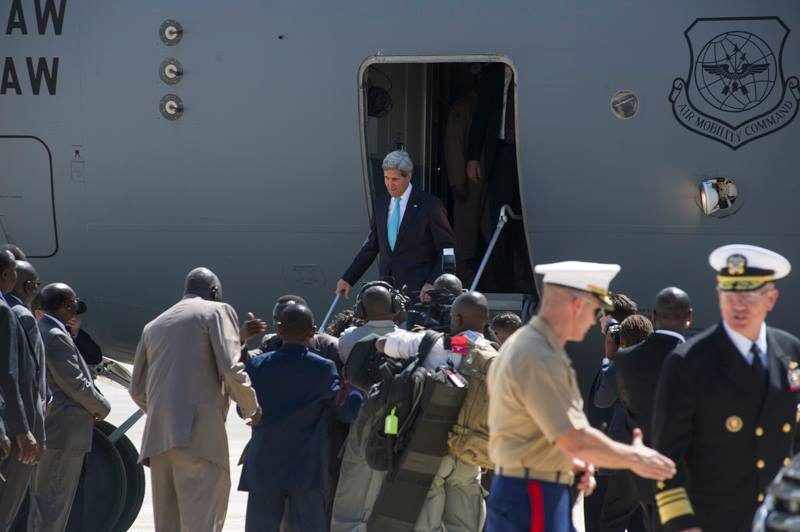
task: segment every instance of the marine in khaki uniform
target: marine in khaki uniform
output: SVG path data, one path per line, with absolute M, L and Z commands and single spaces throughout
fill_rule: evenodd
M 571 487 L 577 472 L 579 476 L 578 488 L 589 494 L 594 487 L 593 466 L 632 470 L 640 476 L 662 481 L 675 475 L 675 467 L 672 461 L 643 445 L 641 431 L 635 431 L 633 445 L 627 445 L 613 441 L 589 425 L 585 415 L 572 363 L 564 348 L 567 341 L 581 341 L 597 320 L 603 308 L 610 308 L 609 283 L 621 268 L 617 265 L 571 261 L 537 266 L 536 273 L 544 274 L 544 289 L 540 313 L 507 340 L 490 371 L 488 380 L 489 396 L 490 455 L 496 466 L 489 504 L 487 531 L 492 532 L 558 532 L 574 530 L 571 520 Z
M 665 360 L 657 389 L 653 416 L 654 446 L 679 464 L 676 476 L 667 482 L 658 483 L 655 498 L 661 523 L 666 531 L 695 530 L 729 532 L 750 531 L 757 506 L 764 500 L 766 488 L 784 463 L 798 450 L 797 426 L 798 388 L 800 384 L 800 340 L 784 331 L 766 326 L 765 319 L 777 302 L 778 293 L 773 282 L 789 274 L 790 264 L 784 257 L 763 248 L 739 244 L 719 247 L 709 257 L 710 264 L 717 273 L 717 288 L 722 321 L 678 346 Z

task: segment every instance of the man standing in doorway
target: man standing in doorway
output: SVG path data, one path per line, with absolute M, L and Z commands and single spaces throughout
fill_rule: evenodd
M 496 223 L 503 205 L 508 204 L 516 213 L 521 214 L 521 204 L 517 163 L 516 97 L 514 73 L 511 67 L 503 63 L 491 63 L 482 70 L 475 110 L 470 127 L 467 149 L 468 162 L 466 170 L 468 179 L 474 183 L 486 182 L 490 224 Z M 534 288 L 524 229 L 521 221 L 511 220 L 497 241 L 487 276 L 490 290 L 502 292 L 528 292 Z M 484 176 L 480 164 L 483 156 L 483 166 L 487 172 Z
M 395 288 L 407 287 L 410 291 L 419 291 L 423 299 L 435 280 L 442 272 L 441 258 L 444 248 L 455 248 L 455 237 L 449 223 L 444 205 L 438 198 L 412 185 L 413 163 L 408 153 L 401 149 L 388 154 L 383 161 L 384 182 L 389 196 L 381 195 L 375 199 L 369 235 L 351 264 L 336 284 L 336 292 L 349 297 L 352 287 L 362 276 L 377 256 L 379 263 L 379 274 L 382 279 L 388 279 Z

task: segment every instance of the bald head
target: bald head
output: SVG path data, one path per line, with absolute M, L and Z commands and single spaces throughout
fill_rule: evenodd
M 451 333 L 455 334 L 468 330 L 482 332 L 484 329 L 488 320 L 489 312 L 489 307 L 488 302 L 484 295 L 478 292 L 471 291 L 462 294 L 455 299 L 452 309 L 451 326 Z
M 17 278 L 17 282 L 12 293 L 22 301 L 26 305 L 30 307 L 38 292 L 39 279 L 36 271 L 32 264 L 26 261 L 17 260 L 16 264 Z
M 433 285 L 435 289 L 443 290 L 451 295 L 456 296 L 460 295 L 463 291 L 463 285 L 460 279 L 456 275 L 446 273 L 441 275 L 434 281 Z
M 40 295 L 41 307 L 44 312 L 58 318 L 61 322 L 65 323 L 71 319 L 76 315 L 77 305 L 77 297 L 73 289 L 69 286 L 63 283 L 52 283 L 43 287 Z
M 392 307 L 392 297 L 390 292 L 385 286 L 371 286 L 362 292 L 360 296 L 360 301 L 363 307 L 365 317 L 367 321 L 378 320 L 393 320 Z
M 687 293 L 679 288 L 675 287 L 666 287 L 657 294 L 654 306 L 653 316 L 653 320 L 657 328 L 681 332 L 685 331 L 690 325 L 692 317 L 692 310 L 689 297 Z
M 184 293 L 200 296 L 204 299 L 212 301 L 222 301 L 222 291 L 221 284 L 217 276 L 210 269 L 203 267 L 199 267 L 190 271 L 185 280 Z
M 294 303 L 289 303 L 282 310 L 278 324 L 278 335 L 283 339 L 283 343 L 301 343 L 305 344 L 310 338 L 314 336 L 314 319 L 312 311 L 305 305 Z
M 0 245 L 0 251 L 10 251 L 15 258 L 15 260 L 24 261 L 28 260 L 25 254 L 21 248 L 14 244 L 7 243 Z

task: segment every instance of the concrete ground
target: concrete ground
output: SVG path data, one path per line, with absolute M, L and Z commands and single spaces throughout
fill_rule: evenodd
M 229 414 L 227 425 L 229 443 L 231 467 L 231 482 L 232 486 L 227 517 L 224 530 L 232 532 L 244 531 L 246 503 L 247 499 L 246 493 L 237 491 L 236 487 L 241 473 L 241 467 L 237 465 L 240 454 L 250 436 L 250 430 L 236 414 L 233 407 Z M 119 425 L 137 409 L 125 390 L 102 379 L 99 384 L 103 392 L 112 404 L 112 410 L 107 420 L 114 425 Z M 145 474 L 147 482 L 143 506 L 136 521 L 130 530 L 138 532 L 150 532 L 154 530 L 152 498 L 150 488 L 150 475 L 149 468 L 145 468 Z M 140 447 L 144 424 L 144 417 L 126 433 L 137 448 Z M 582 504 L 582 498 L 575 507 L 574 516 L 574 523 L 579 532 L 584 532 Z

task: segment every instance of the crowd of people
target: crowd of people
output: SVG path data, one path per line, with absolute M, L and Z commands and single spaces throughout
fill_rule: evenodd
M 587 530 L 748 531 L 769 482 L 797 449 L 800 340 L 764 323 L 779 298 L 775 282 L 790 273 L 788 260 L 774 252 L 748 245 L 722 246 L 708 258 L 716 275 L 721 321 L 687 340 L 693 314 L 688 293 L 671 286 L 656 293 L 653 314 L 645 318 L 631 298 L 609 291 L 619 265 L 570 261 L 536 266 L 542 286 L 538 312 L 527 324 L 511 311 L 491 316 L 488 300 L 479 292 L 464 290 L 458 278 L 443 271 L 441 255 L 454 241 L 441 201 L 410 186 L 413 162 L 400 150 L 383 161 L 388 197 L 377 198 L 370 235 L 335 288 L 347 297 L 377 256 L 382 280 L 361 285 L 352 308 L 336 314 L 325 332 L 317 329 L 313 312 L 303 296 L 288 294 L 276 299 L 270 323 L 249 313 L 242 323 L 233 307 L 223 302 L 222 281 L 208 268 L 195 268 L 186 275 L 183 298 L 144 326 L 135 356 L 129 395 L 147 416 L 139 457 L 150 468 L 156 531 L 223 529 L 231 486 L 226 420 L 231 398 L 253 434 L 242 454 L 238 489 L 248 493 L 246 530 L 334 531 L 393 530 L 488 532 L 573 530 L 572 506 L 582 492 Z M 66 283 L 41 286 L 35 269 L 15 245 L 0 249 L 0 392 L 3 397 L 0 428 L 0 529 L 9 530 L 29 493 L 28 530 L 64 531 L 92 437 L 93 423 L 107 416 L 111 407 L 95 385 L 86 358 L 99 354 L 77 318 L 86 307 Z M 598 319 L 606 338 L 603 361 L 585 409 L 566 343 L 581 342 Z M 448 293 L 447 311 L 411 322 L 408 291 L 423 301 Z

